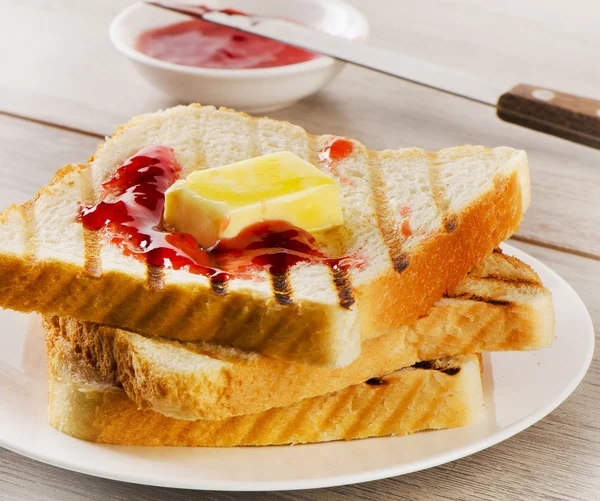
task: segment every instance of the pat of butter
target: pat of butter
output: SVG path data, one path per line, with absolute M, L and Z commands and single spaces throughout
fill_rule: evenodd
M 166 192 L 165 211 L 165 222 L 167 226 L 194 236 L 202 247 L 208 248 L 221 239 L 235 237 L 246 227 L 265 220 L 283 220 L 310 232 L 325 229 L 343 224 L 338 183 L 306 161 L 287 151 L 283 151 L 258 157 L 221 167 L 192 172 L 186 179 L 175 182 Z

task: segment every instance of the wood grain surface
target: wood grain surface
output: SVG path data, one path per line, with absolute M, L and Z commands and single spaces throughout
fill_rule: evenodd
M 426 2 L 416 2 L 409 0 L 346 0 L 368 15 L 372 25 L 372 39 L 389 48 L 436 63 L 460 69 L 484 78 L 497 88 L 499 95 L 522 81 L 580 95 L 598 98 L 598 84 L 600 80 L 600 64 L 590 64 L 590 59 L 600 52 L 600 39 L 598 35 L 598 21 L 600 17 L 600 2 L 592 0 L 487 0 L 430 0 Z
M 600 318 L 600 152 L 499 121 L 493 108 L 355 68 L 347 68 L 338 79 L 317 95 L 270 116 L 299 123 L 315 134 L 328 132 L 355 137 L 374 148 L 417 146 L 432 150 L 463 143 L 504 144 L 528 150 L 533 186 L 533 203 L 514 245 L 542 260 L 569 281 L 588 305 L 598 334 Z M 129 0 L 82 1 L 0 0 L 0 56 L 4 66 L 0 86 L 0 185 L 0 209 L 31 197 L 64 163 L 85 161 L 100 139 L 132 115 L 176 104 L 147 85 L 110 45 L 107 36 L 107 23 Z M 359 485 L 320 490 L 262 494 L 198 492 L 140 486 L 86 476 L 41 464 L 0 448 L 0 500 L 259 500 L 298 501 L 302 500 L 483 501 L 526 500 L 597 501 L 600 497 L 600 358 L 596 355 L 587 377 L 572 396 L 554 412 L 533 427 L 492 448 L 450 464 L 404 476 Z M 598 25 L 600 3 L 583 0 L 538 2 L 534 0 L 429 2 L 349 0 L 370 16 L 374 37 L 381 45 L 491 78 L 505 91 L 524 80 L 568 92 L 599 98 L 600 68 L 588 55 L 600 52 Z
M 34 195 L 38 189 L 49 182 L 57 169 L 69 163 L 84 163 L 101 140 L 83 134 L 67 132 L 59 128 L 45 126 L 28 121 L 0 115 L 0 211 L 13 203 L 21 203 Z M 35 148 L 31 147 L 34 142 Z

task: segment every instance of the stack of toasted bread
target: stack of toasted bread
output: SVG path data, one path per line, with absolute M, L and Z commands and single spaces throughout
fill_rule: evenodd
M 84 165 L 67 165 L 30 201 L 0 213 L 0 307 L 42 314 L 47 346 L 50 424 L 77 438 L 106 443 L 145 445 L 218 446 L 288 444 L 397 435 L 469 424 L 483 417 L 481 352 L 531 350 L 551 345 L 554 323 L 550 293 L 527 265 L 499 250 L 498 245 L 517 230 L 530 200 L 526 153 L 509 148 L 458 147 L 430 153 L 417 149 L 371 151 L 355 140 L 343 139 L 350 147 L 335 162 L 325 153 L 337 136 L 311 136 L 295 125 L 192 104 L 138 117 L 118 129 Z M 328 259 L 297 263 L 283 271 L 267 266 L 217 279 L 222 270 L 208 276 L 165 259 L 159 263 L 144 261 L 121 242 L 107 237 L 106 227 L 91 229 L 81 223 L 82 208 L 104 202 L 106 183 L 124 163 L 145 148 L 157 145 L 169 147 L 181 168 L 178 177 L 278 151 L 289 151 L 338 180 L 344 225 L 315 235 L 315 244 Z

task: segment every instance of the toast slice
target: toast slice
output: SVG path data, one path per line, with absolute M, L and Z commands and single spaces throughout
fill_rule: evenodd
M 34 199 L 21 206 L 12 206 L 0 215 L 0 307 L 79 319 L 126 329 L 143 334 L 189 341 L 209 341 L 300 363 L 331 367 L 345 366 L 358 356 L 361 342 L 418 319 L 446 292 L 452 291 L 473 265 L 480 263 L 491 250 L 517 230 L 529 200 L 529 177 L 525 152 L 508 148 L 460 147 L 429 153 L 416 148 L 376 152 L 351 139 L 349 155 L 335 163 L 326 154 L 336 136 L 311 136 L 298 126 L 263 118 L 257 119 L 230 110 L 190 105 L 136 117 L 102 144 L 87 165 L 66 166 Z M 289 150 L 339 180 L 345 227 L 320 235 L 319 244 L 332 257 L 353 255 L 360 264 L 347 271 L 332 271 L 328 265 L 299 263 L 282 276 L 259 271 L 252 279 L 236 276 L 224 287 L 205 276 L 166 267 L 149 266 L 107 241 L 100 231 L 84 230 L 78 216 L 82 204 L 92 204 L 103 197 L 101 183 L 111 177 L 117 167 L 143 147 L 159 144 L 171 147 L 184 173 L 227 164 L 276 151 Z
M 404 435 L 422 430 L 458 427 L 478 421 L 483 415 L 483 400 L 479 358 L 475 355 L 451 358 L 400 370 L 386 376 L 365 382 L 325 395 L 304 400 L 290 406 L 218 421 L 184 421 L 171 418 L 150 410 L 139 410 L 123 391 L 84 362 L 63 338 L 51 335 L 46 337 L 49 381 L 49 421 L 55 428 L 74 437 L 95 442 L 125 445 L 164 446 L 207 446 L 216 447 L 273 445 L 344 440 L 393 435 Z
M 341 389 L 422 361 L 477 352 L 538 349 L 550 345 L 553 339 L 554 321 L 551 294 L 544 288 L 535 272 L 516 258 L 495 252 L 471 272 L 458 286 L 453 296 L 441 299 L 427 316 L 422 317 L 410 327 L 405 326 L 363 343 L 361 355 L 347 367 L 335 369 L 311 367 L 204 343 L 186 343 L 148 337 L 117 329 L 58 317 L 46 317 L 43 324 L 50 335 L 63 337 L 110 381 L 123 387 L 128 396 L 142 409 L 153 409 L 163 414 L 181 419 L 201 419 L 218 420 L 237 415 L 257 413 L 273 407 L 287 406 L 301 400 Z

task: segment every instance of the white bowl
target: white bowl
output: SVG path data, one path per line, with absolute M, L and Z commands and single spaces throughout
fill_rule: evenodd
M 135 49 L 135 40 L 145 30 L 185 20 L 189 17 L 137 2 L 124 10 L 112 21 L 109 31 L 111 40 L 117 49 L 127 56 L 138 70 L 152 85 L 172 97 L 184 102 L 194 102 L 224 106 L 253 113 L 272 111 L 286 107 L 319 90 L 340 72 L 345 64 L 328 57 L 319 57 L 309 61 L 285 66 L 255 69 L 216 69 L 185 66 L 159 60 L 148 56 Z M 255 14 L 291 19 L 334 35 L 352 39 L 358 38 L 365 39 L 368 34 L 368 23 L 365 17 L 353 7 L 339 0 L 215 0 L 208 3 L 214 8 L 234 8 Z

